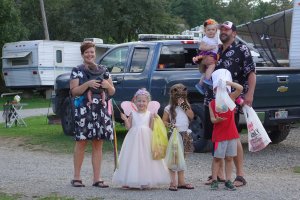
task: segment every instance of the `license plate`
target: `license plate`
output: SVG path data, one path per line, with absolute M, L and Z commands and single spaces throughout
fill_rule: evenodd
M 288 111 L 279 111 L 275 112 L 275 118 L 277 119 L 281 119 L 289 117 L 288 116 Z

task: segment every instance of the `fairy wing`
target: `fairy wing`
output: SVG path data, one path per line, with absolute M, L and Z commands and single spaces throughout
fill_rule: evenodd
M 132 111 L 136 111 L 137 109 L 134 103 L 129 101 L 123 101 L 121 104 L 121 108 L 122 108 L 126 116 L 129 116 Z
M 156 114 L 157 114 L 160 107 L 160 103 L 156 101 L 150 101 L 148 105 L 148 108 L 147 108 L 151 113 Z
M 121 104 L 121 108 L 122 108 L 125 114 L 125 115 L 129 116 L 132 111 L 137 111 L 137 107 L 136 106 L 133 102 L 129 101 L 123 101 Z M 150 101 L 148 105 L 147 110 L 148 110 L 152 113 L 153 113 L 157 114 L 160 107 L 160 103 L 156 101 Z

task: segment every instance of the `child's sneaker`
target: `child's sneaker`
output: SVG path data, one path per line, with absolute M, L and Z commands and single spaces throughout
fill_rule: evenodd
M 211 188 L 209 189 L 213 190 L 217 190 L 219 188 L 218 185 L 218 181 L 217 180 L 213 180 L 211 184 Z
M 229 180 L 225 182 L 225 189 L 228 190 L 232 191 L 236 190 L 236 188 L 230 180 Z
M 213 83 L 211 79 L 205 79 L 203 80 L 204 86 L 205 89 L 213 90 Z
M 199 92 L 200 93 L 203 95 L 205 94 L 205 90 L 203 86 L 204 85 L 202 85 L 199 83 L 198 82 L 195 86 L 195 87 Z
M 213 83 L 211 79 L 204 79 L 203 82 L 209 86 L 213 86 Z

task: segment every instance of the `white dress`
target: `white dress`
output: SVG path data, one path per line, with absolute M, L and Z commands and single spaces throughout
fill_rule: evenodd
M 119 158 L 119 166 L 114 173 L 112 181 L 115 184 L 123 186 L 127 186 L 135 188 L 140 188 L 146 186 L 151 187 L 160 184 L 168 184 L 170 181 L 168 170 L 163 160 L 153 160 L 151 153 L 151 141 L 152 131 L 149 127 L 150 121 L 150 112 L 148 111 L 144 113 L 132 112 L 132 126 L 128 132 L 123 142 Z
M 175 122 L 175 126 L 178 130 L 180 132 L 191 132 L 191 130 L 189 130 L 189 120 L 187 115 L 183 109 L 179 106 L 176 106 L 175 110 L 176 114 Z M 167 112 L 171 117 L 170 112 L 170 105 L 169 105 L 165 107 L 164 111 Z

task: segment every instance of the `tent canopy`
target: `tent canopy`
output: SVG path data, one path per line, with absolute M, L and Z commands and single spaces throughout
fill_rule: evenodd
M 252 45 L 260 54 L 265 61 L 270 64 L 274 66 L 282 66 L 283 60 L 288 62 L 289 54 L 289 46 L 290 40 L 292 19 L 293 9 L 290 9 L 268 16 L 237 26 L 238 35 L 244 40 Z

